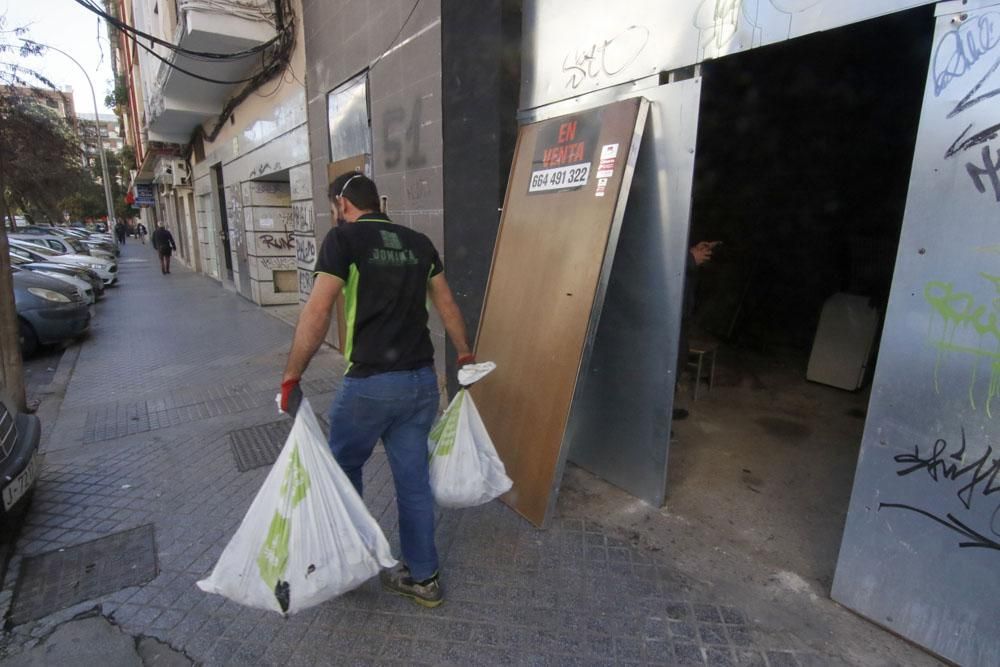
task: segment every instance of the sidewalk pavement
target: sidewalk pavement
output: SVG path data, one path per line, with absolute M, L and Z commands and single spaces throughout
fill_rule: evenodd
M 437 665 L 564 664 L 770 665 L 847 664 L 853 662 L 831 642 L 801 637 L 748 615 L 739 592 L 724 600 L 712 584 L 679 570 L 671 551 L 630 538 L 612 516 L 577 517 L 560 504 L 561 518 L 549 530 L 537 530 L 498 502 L 475 509 L 440 511 L 438 540 L 447 603 L 431 611 L 381 591 L 375 579 L 344 596 L 286 619 L 201 592 L 194 584 L 211 570 L 267 474 L 266 466 L 240 472 L 231 449 L 231 431 L 280 421 L 273 402 L 292 332 L 286 323 L 177 263 L 171 275 L 162 275 L 150 248 L 128 244 L 121 258 L 121 285 L 100 304 L 91 335 L 81 346 L 71 369 L 58 369 L 67 383 L 47 429 L 44 468 L 0 598 L 9 622 L 0 642 L 0 656 L 17 665 L 57 640 L 56 630 L 96 611 L 138 642 L 157 639 L 193 661 L 210 665 L 419 664 Z M 27 611 L 10 616 L 11 597 L 27 595 L 25 558 L 151 525 L 153 532 L 134 531 L 117 540 L 152 534 L 154 578 L 134 586 L 146 556 L 141 543 L 125 556 L 96 556 L 65 589 L 108 591 L 31 621 Z M 393 488 L 384 453 L 378 449 L 366 469 L 365 500 L 398 553 Z M 345 366 L 337 352 L 326 348 L 317 355 L 303 384 L 316 409 L 326 409 Z M 893 654 L 928 658 L 895 640 L 870 664 L 893 664 Z M 36 592 L 40 603 L 58 594 L 59 577 L 51 573 Z

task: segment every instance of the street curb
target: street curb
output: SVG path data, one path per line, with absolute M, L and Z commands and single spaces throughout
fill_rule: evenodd
M 42 453 L 47 450 L 48 438 L 51 434 L 61 412 L 61 406 L 83 347 L 83 343 L 76 343 L 65 350 L 60 360 L 53 378 L 45 390 L 39 393 L 40 401 L 39 405 L 35 412 L 42 424 L 42 436 L 39 449 Z

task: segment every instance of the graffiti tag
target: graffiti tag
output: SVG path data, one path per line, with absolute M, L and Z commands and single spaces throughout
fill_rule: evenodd
M 919 446 L 915 445 L 912 454 L 899 454 L 894 457 L 895 462 L 904 465 L 895 472 L 901 477 L 924 471 L 936 483 L 961 483 L 955 494 L 967 510 L 971 509 L 975 498 L 1000 493 L 1000 457 L 994 456 L 993 447 L 988 445 L 985 454 L 966 464 L 967 440 L 964 426 L 961 430 L 961 442 L 959 447 L 950 451 L 948 442 L 944 439 L 937 439 L 928 452 L 922 454 Z M 977 531 L 952 513 L 939 516 L 933 512 L 904 503 L 880 503 L 879 509 L 896 509 L 919 514 L 959 534 L 966 539 L 958 544 L 962 548 L 984 548 L 1000 550 L 1000 542 Z M 1000 525 L 996 525 L 1000 510 L 999 505 L 991 517 L 990 530 L 995 536 L 1000 537 Z
M 299 269 L 298 273 L 299 285 L 299 290 L 300 294 L 306 296 L 310 294 L 312 290 L 314 281 L 314 276 L 312 272 Z
M 932 73 L 935 96 L 939 96 L 951 82 L 964 76 L 983 57 L 1000 44 L 1000 14 L 988 13 L 964 23 L 944 34 L 936 46 L 932 60 Z
M 596 79 L 602 76 L 613 76 L 623 71 L 637 59 L 650 40 L 650 31 L 646 27 L 633 25 L 610 38 L 590 45 L 584 49 L 567 53 L 563 59 L 562 70 L 567 76 L 566 88 L 576 89 L 588 79 Z
M 295 240 L 292 232 L 287 232 L 282 236 L 276 237 L 270 234 L 264 234 L 259 237 L 260 242 L 267 247 L 273 250 L 292 250 L 295 246 Z
M 966 169 L 973 182 L 975 189 L 982 194 L 987 192 L 987 180 L 992 188 L 993 193 L 997 202 L 1000 202 L 1000 159 L 994 160 L 992 155 L 990 146 L 984 146 L 982 150 L 982 166 L 971 162 L 966 163 Z M 1000 151 L 998 151 L 998 158 L 1000 158 Z
M 718 51 L 727 45 L 738 32 L 743 4 L 743 0 L 703 0 L 697 11 L 695 18 L 695 27 L 702 31 L 701 44 L 704 48 L 713 45 Z
M 308 237 L 300 237 L 300 241 L 296 247 L 296 259 L 301 264 L 310 265 L 315 261 L 316 255 L 316 248 L 315 239 Z
M 969 397 L 972 408 L 977 409 L 975 398 L 976 378 L 980 360 L 985 359 L 990 365 L 991 371 L 985 408 L 987 415 L 992 418 L 991 403 L 1000 393 L 1000 326 L 997 321 L 1000 316 L 1000 277 L 981 273 L 982 278 L 992 283 L 998 295 L 990 306 L 977 302 L 973 294 L 965 292 L 956 292 L 952 283 L 933 281 L 925 285 L 924 296 L 936 315 L 943 320 L 944 328 L 939 336 L 931 341 L 938 350 L 938 358 L 935 367 L 935 392 L 940 393 L 937 374 L 945 353 L 958 353 L 970 358 L 973 363 L 969 392 Z

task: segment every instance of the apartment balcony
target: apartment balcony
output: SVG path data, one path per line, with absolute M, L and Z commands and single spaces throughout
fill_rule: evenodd
M 156 72 L 154 85 L 147 87 L 146 114 L 149 140 L 177 144 L 187 143 L 196 127 L 207 120 L 218 116 L 227 100 L 245 84 L 220 84 L 208 82 L 184 73 L 181 69 L 210 79 L 232 81 L 248 78 L 261 66 L 260 53 L 233 60 L 206 60 L 184 55 L 172 50 L 156 49 L 170 64 L 161 62 L 145 54 L 152 67 L 145 70 Z M 237 5 L 245 11 L 228 13 L 203 8 L 225 4 L 224 0 L 213 3 L 181 0 L 178 4 L 177 24 L 172 42 L 187 50 L 214 53 L 231 53 L 247 50 L 272 40 L 277 35 L 273 19 L 264 16 L 273 10 L 273 0 L 259 0 L 254 4 L 244 0 Z M 256 4 L 262 9 L 260 18 L 247 17 L 246 6 Z

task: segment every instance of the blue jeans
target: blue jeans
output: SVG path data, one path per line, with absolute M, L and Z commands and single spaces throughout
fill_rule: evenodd
M 331 406 L 329 445 L 335 458 L 351 481 L 358 493 L 362 495 L 362 469 L 378 440 L 382 438 L 395 483 L 402 556 L 415 580 L 420 581 L 432 577 L 438 571 L 438 557 L 434 541 L 434 522 L 435 504 L 429 482 L 428 457 L 428 435 L 437 413 L 439 396 L 436 374 L 431 367 L 416 370 L 384 373 L 365 378 L 345 378 Z

